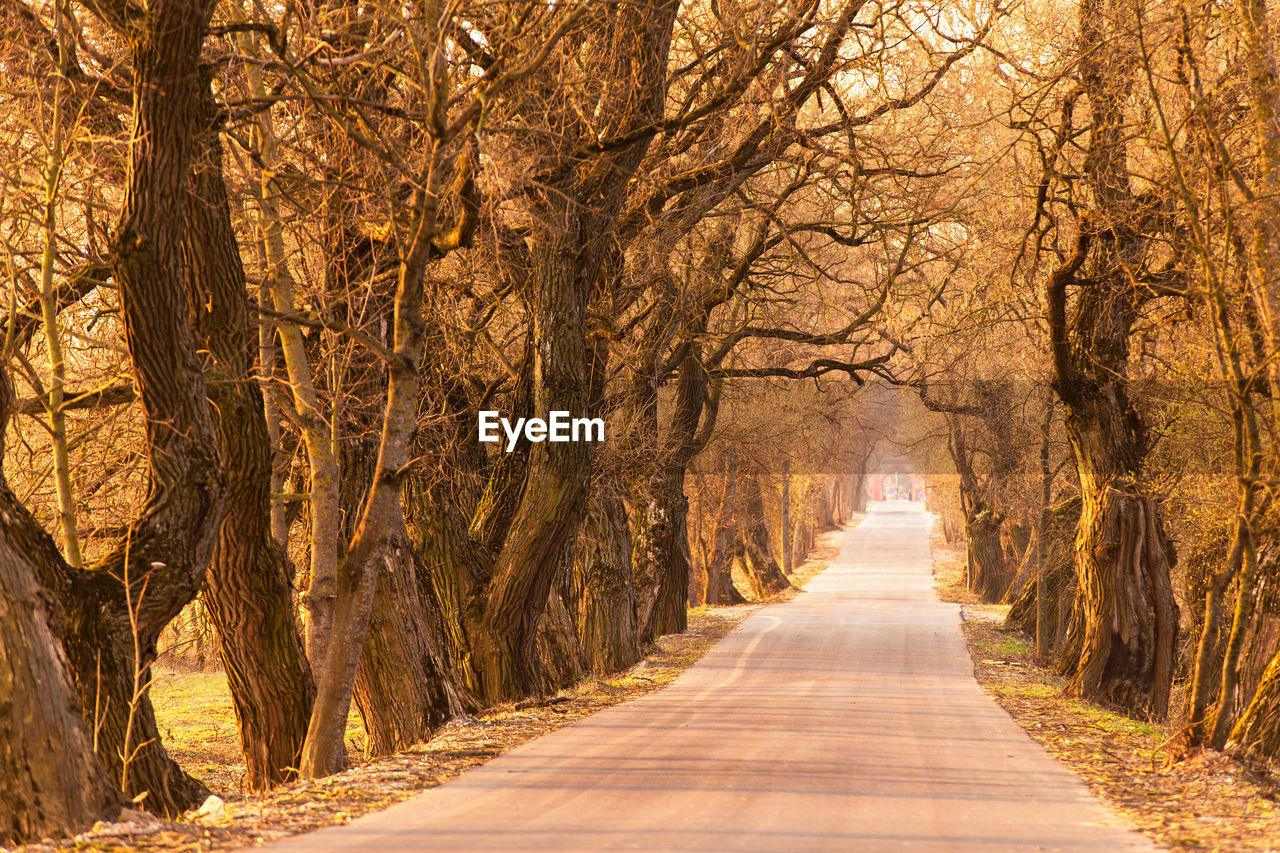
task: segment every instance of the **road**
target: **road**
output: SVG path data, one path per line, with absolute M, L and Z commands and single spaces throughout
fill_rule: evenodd
M 887 851 L 892 850 L 1016 851 L 1153 850 L 1088 793 L 1077 777 L 1045 753 L 976 684 L 960 630 L 957 606 L 937 602 L 931 582 L 929 515 L 883 503 L 845 537 L 839 557 L 793 601 L 757 611 L 667 689 L 611 708 L 528 744 L 382 813 L 271 845 L 279 853 L 308 851 L 547 850 Z

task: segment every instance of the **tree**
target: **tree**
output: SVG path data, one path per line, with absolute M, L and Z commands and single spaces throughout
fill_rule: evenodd
M 1073 629 L 1081 632 L 1079 660 L 1068 662 L 1071 692 L 1162 718 L 1168 708 L 1178 627 L 1178 613 L 1169 576 L 1173 555 L 1158 508 L 1145 483 L 1144 463 L 1148 449 L 1147 432 L 1127 390 L 1129 336 L 1147 292 L 1134 286 L 1148 275 L 1144 264 L 1154 259 L 1141 222 L 1154 214 L 1132 190 L 1125 140 L 1128 124 L 1124 109 L 1133 87 L 1135 62 L 1131 37 L 1124 28 L 1128 13 L 1098 0 L 1086 0 L 1080 4 L 1079 69 L 1083 94 L 1089 101 L 1089 143 L 1083 171 L 1092 206 L 1080 220 L 1074 251 L 1052 274 L 1047 285 L 1055 387 L 1065 407 L 1067 432 L 1075 456 L 1083 503 L 1076 543 L 1079 618 Z M 1076 301 L 1068 313 L 1067 290 L 1075 289 Z

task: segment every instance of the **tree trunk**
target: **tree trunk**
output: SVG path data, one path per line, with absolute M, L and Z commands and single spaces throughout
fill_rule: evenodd
M 833 507 L 828 488 L 824 484 L 815 497 L 815 522 L 820 530 L 830 530 L 837 526 Z
M 1232 732 L 1226 746 L 1229 750 L 1248 758 L 1273 762 L 1280 760 L 1280 653 L 1277 653 L 1266 670 L 1253 699 Z
M 369 624 L 354 683 L 353 698 L 365 727 L 367 756 L 389 755 L 426 740 L 432 731 L 456 715 L 478 707 L 456 669 L 443 618 L 425 569 L 412 542 L 402 513 L 396 513 L 370 560 L 378 568 Z M 377 406 L 387 401 L 383 364 L 369 351 L 356 351 L 345 360 L 344 394 L 365 404 L 360 407 L 347 407 L 343 413 L 340 504 L 353 509 L 365 505 L 376 473 L 378 422 Z M 371 324 L 391 315 L 393 294 L 366 286 L 361 312 Z M 349 293 L 357 288 L 344 277 L 353 275 L 357 281 L 371 272 L 356 267 L 350 251 L 330 274 Z M 356 513 L 346 513 L 339 540 L 349 542 L 355 535 Z M 376 267 L 385 266 L 385 258 L 365 256 Z M 434 338 L 428 340 L 428 352 L 436 352 Z M 455 500 L 454 495 L 441 495 L 438 500 Z
M 572 615 L 565 601 L 559 584 L 553 584 L 546 607 L 538 626 L 537 643 L 542 680 L 541 693 L 551 695 L 580 681 L 588 671 L 587 661 L 579 639 Z
M 1040 454 L 1041 487 L 1035 532 L 1035 557 L 1036 577 L 1035 600 L 1035 636 L 1036 660 L 1043 665 L 1049 661 L 1054 638 L 1051 623 L 1054 600 L 1048 589 L 1050 542 L 1052 519 L 1052 510 L 1050 505 L 1054 472 L 1050 466 L 1050 438 L 1053 419 L 1053 393 L 1051 388 L 1046 396 L 1045 415 L 1042 422 Z
M 715 529 L 712 550 L 707 562 L 705 572 L 705 584 L 701 597 L 703 603 L 712 606 L 728 606 L 746 604 L 747 600 L 732 582 L 732 568 L 737 548 L 738 534 L 732 508 L 736 501 L 736 479 L 730 474 L 726 476 L 725 492 Z
M 196 155 L 186 204 L 183 255 L 189 312 L 208 358 L 205 370 L 225 471 L 228 501 L 207 575 L 204 599 L 219 639 L 219 653 L 228 681 L 238 722 L 248 789 L 259 792 L 292 777 L 298 765 L 314 694 L 310 671 L 296 628 L 290 583 L 283 556 L 271 533 L 272 452 L 260 388 L 253 378 L 253 340 L 249 334 L 245 276 L 232 225 L 222 173 L 222 151 L 213 123 L 215 110 L 211 91 L 202 85 Z
M 100 819 L 110 819 L 119 813 L 122 797 L 96 757 L 67 672 L 67 665 L 54 626 L 58 618 L 50 599 L 36 582 L 36 572 L 22 551 L 9 541 L 6 528 L 0 528 L 0 709 L 0 768 L 0 846 L 39 841 L 43 837 L 72 835 Z M 0 483 L 7 496 L 9 486 Z
M 589 510 L 574 553 L 571 580 L 573 606 L 579 639 L 591 672 L 601 675 L 625 669 L 640 660 L 642 653 L 637 625 L 636 594 L 631 562 L 632 546 L 626 511 L 620 496 L 607 485 L 593 491 Z
M 337 596 L 333 613 L 333 630 L 347 642 L 328 644 L 323 665 L 317 669 L 317 694 L 299 770 L 306 779 L 333 773 L 344 761 L 343 734 L 352 699 L 362 650 L 373 614 L 378 575 L 377 559 L 387 536 L 405 527 L 401 495 L 413 455 L 413 441 L 418 429 L 417 409 L 421 388 L 421 361 L 426 341 L 426 325 L 422 307 L 426 270 L 439 225 L 437 213 L 442 180 L 439 168 L 431 170 L 433 184 L 416 196 L 411 235 L 401 247 L 393 314 L 393 350 L 387 368 L 387 393 L 374 474 L 337 579 Z
M 854 472 L 852 498 L 851 505 L 853 513 L 865 513 L 867 508 L 867 488 L 868 474 L 867 470 L 870 460 L 870 450 L 863 455 L 859 456 L 857 465 Z
M 683 491 L 685 470 L 682 466 L 664 465 L 633 499 L 635 503 L 633 556 L 632 562 L 637 590 L 638 621 L 642 643 L 648 643 L 660 635 L 683 632 L 687 626 L 687 588 L 693 565 L 688 543 L 687 523 L 688 501 Z
M 784 470 L 781 478 L 780 539 L 779 547 L 782 559 L 782 568 L 784 575 L 789 576 L 794 572 L 793 535 L 791 512 L 791 480 L 790 459 L 784 461 Z
M 1136 62 L 1131 35 L 1120 18 L 1132 14 L 1093 0 L 1080 6 L 1080 65 L 1082 85 L 1091 107 L 1089 147 L 1084 170 L 1094 207 L 1080 220 L 1074 253 L 1050 277 L 1047 296 L 1056 388 L 1067 410 L 1066 428 L 1076 461 L 1082 497 L 1082 513 L 1076 539 L 1076 568 L 1080 587 L 1068 647 L 1079 642 L 1080 655 L 1069 682 L 1069 693 L 1160 718 L 1168 711 L 1179 618 L 1169 575 L 1172 552 L 1157 507 L 1144 484 L 1143 471 L 1148 448 L 1144 425 L 1128 398 L 1129 337 L 1141 304 L 1132 282 L 1148 252 L 1128 172 L 1125 104 Z M 1075 289 L 1075 303 L 1068 318 L 1067 293 Z
M 750 586 L 753 597 L 757 600 L 763 600 L 792 587 L 772 556 L 769 546 L 769 536 L 765 518 L 762 493 L 758 473 L 750 470 L 742 479 L 744 498 L 744 516 L 740 521 L 737 548 L 737 558 Z
M 405 515 L 411 543 L 422 571 L 423 597 L 434 600 L 441 614 L 446 649 L 453 659 L 453 665 L 459 679 L 476 700 L 480 700 L 481 684 L 472 664 L 472 636 L 482 630 L 482 595 L 489 576 L 487 568 L 480 559 L 481 548 L 476 547 L 468 533 L 468 521 L 454 501 L 453 489 L 440 469 L 412 472 L 405 493 Z M 442 440 L 435 447 L 448 447 Z
M 1101 700 L 1159 718 L 1166 714 L 1172 678 L 1178 613 L 1168 576 L 1167 543 L 1152 499 L 1122 488 L 1093 489 L 1085 486 L 1082 477 L 1083 509 L 1076 545 L 1079 592 L 1076 606 L 1080 608 L 1081 654 L 1068 689 L 1075 695 Z
M 1273 519 L 1269 519 L 1267 524 L 1258 526 L 1253 535 L 1257 565 L 1253 592 L 1253 617 L 1250 621 L 1238 664 L 1240 696 L 1247 698 L 1255 694 L 1271 661 L 1280 649 L 1280 555 L 1277 551 L 1277 534 Z
M 370 622 L 356 676 L 354 698 L 366 731 L 366 755 L 373 756 L 392 754 L 424 741 L 432 731 L 453 717 L 476 706 L 459 681 L 446 642 L 442 618 L 402 524 L 389 532 L 381 547 L 379 573 Z
M 125 195 L 113 243 L 113 276 L 118 287 L 126 341 L 145 418 L 149 482 L 146 504 L 118 547 L 89 571 L 71 574 L 60 560 L 48 564 L 55 576 L 40 579 L 62 599 L 67 616 L 64 646 L 87 723 L 96 727 L 99 757 L 130 799 L 145 793 L 144 807 L 173 816 L 199 801 L 208 791 L 176 767 L 163 748 L 145 687 L 158 634 L 200 590 L 219 529 L 224 498 L 217 442 L 185 304 L 181 258 L 183 212 L 191 159 L 198 62 L 211 3 L 158 0 L 130 37 L 133 72 L 133 119 Z M 36 549 L 48 542 L 22 507 L 9 512 L 14 524 L 28 529 L 27 544 Z
M 986 602 L 1001 602 L 1013 579 L 1012 574 L 1008 569 L 1001 539 L 1002 517 L 978 503 L 978 511 L 966 521 L 966 535 L 969 565 L 969 589 Z
M 587 503 L 591 465 L 590 447 L 582 442 L 540 443 L 531 446 L 523 491 L 495 563 L 492 580 L 486 591 L 482 629 L 472 636 L 473 662 L 484 699 L 495 704 L 538 694 L 542 687 L 536 644 L 538 623 L 549 599 L 552 580 L 567 544 L 575 540 Z M 546 228 L 535 249 L 534 352 L 534 415 L 545 420 L 553 410 L 584 414 L 591 403 L 588 373 L 588 359 L 583 316 L 589 296 L 589 278 L 579 274 L 575 260 L 581 240 L 572 224 L 567 234 Z M 558 224 L 576 222 L 579 213 L 560 199 L 565 208 L 547 216 Z
M 988 498 L 995 485 L 991 480 L 980 481 L 974 470 L 965 432 L 958 422 L 958 416 L 949 416 L 949 451 L 959 476 L 959 501 L 964 521 L 967 556 L 966 573 L 966 587 L 987 602 L 1000 602 L 1014 579 L 1007 565 L 1002 538 L 1004 515 L 997 507 L 991 505 Z
M 332 627 L 338 568 L 338 542 L 340 522 L 339 469 L 333 452 L 332 431 L 326 420 L 301 330 L 295 323 L 281 322 L 277 327 L 292 400 L 305 447 L 309 473 L 307 507 L 309 526 L 309 550 L 302 600 L 304 610 L 305 650 L 312 669 L 318 668 L 325 656 Z M 289 266 L 280 222 L 279 199 L 282 193 L 272 170 L 276 166 L 274 132 L 265 116 L 259 123 L 263 169 L 258 207 L 263 248 L 267 267 L 265 281 L 274 311 L 295 315 L 294 282 Z M 258 96 L 266 97 L 266 89 L 259 89 Z

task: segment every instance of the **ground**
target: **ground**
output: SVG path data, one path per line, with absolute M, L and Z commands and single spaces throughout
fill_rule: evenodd
M 935 573 L 941 598 L 963 605 L 964 631 L 980 685 L 1035 739 L 1085 779 L 1092 791 L 1157 843 L 1176 851 L 1255 851 L 1280 849 L 1280 786 L 1275 779 L 1256 774 L 1228 756 L 1214 751 L 1203 751 L 1184 761 L 1174 761 L 1167 749 L 1176 733 L 1168 726 L 1137 720 L 1064 696 L 1065 681 L 1051 671 L 1034 664 L 1030 639 L 1000 626 L 1008 606 L 983 604 L 963 587 L 963 552 L 948 545 L 936 531 L 933 540 Z

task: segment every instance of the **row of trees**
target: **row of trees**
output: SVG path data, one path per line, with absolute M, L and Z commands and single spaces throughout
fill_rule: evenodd
M 0 843 L 72 831 L 129 803 L 177 815 L 207 792 L 167 755 L 146 691 L 160 634 L 198 595 L 211 619 L 238 718 L 249 788 L 341 769 L 344 725 L 354 702 L 375 753 L 408 747 L 453 715 L 555 689 L 583 673 L 628 667 L 652 637 L 685 629 L 688 601 L 731 599 L 733 563 L 759 596 L 784 586 L 795 543 L 849 510 L 871 441 L 827 391 L 887 370 L 903 330 L 918 327 L 944 287 L 958 248 L 947 117 L 929 108 L 981 46 L 1000 10 L 937 13 L 905 3 L 805 0 L 761 4 L 582 2 L 259 3 L 242 0 L 13 0 L 0 6 L 5 122 L 0 225 L 9 282 L 0 408 L 6 438 L 0 520 Z M 607 420 L 606 444 L 522 443 L 510 454 L 476 441 L 476 412 L 494 407 L 513 418 L 563 411 Z M 777 443 L 733 439 L 765 430 L 787 384 L 832 403 L 790 455 Z M 696 465 L 700 562 L 693 572 L 686 479 Z M 766 503 L 782 524 L 772 542 L 763 525 Z
M 925 336 L 914 352 L 912 380 L 922 407 L 935 412 L 959 480 L 972 587 L 989 600 L 1013 602 L 1010 621 L 1036 634 L 1037 653 L 1068 678 L 1070 693 L 1178 725 L 1183 750 L 1207 744 L 1264 764 L 1280 757 L 1280 639 L 1276 592 L 1277 350 L 1276 302 L 1280 281 L 1276 49 L 1263 3 L 1136 5 L 1105 0 L 1037 7 L 1050 27 L 1010 26 L 993 46 L 992 94 L 1003 106 L 989 126 L 1008 170 L 989 173 L 979 184 L 985 218 L 974 233 L 990 255 L 973 257 L 960 272 L 972 282 L 942 323 L 950 334 Z M 972 359 L 979 346 L 997 358 Z

